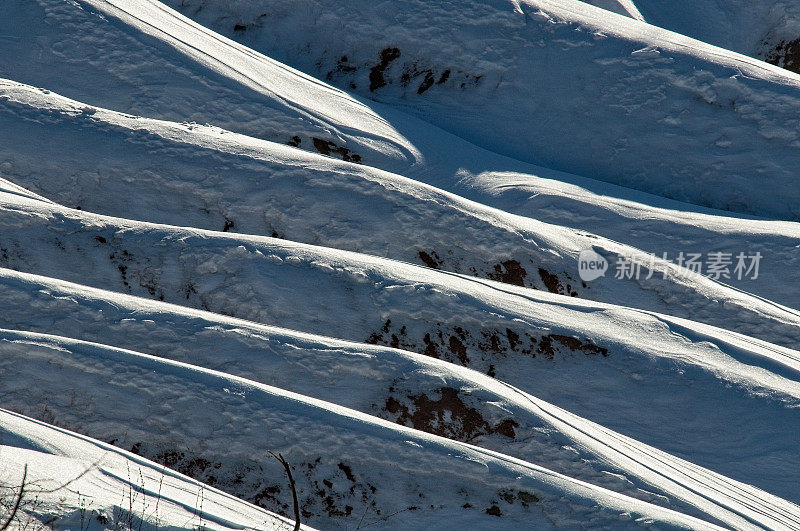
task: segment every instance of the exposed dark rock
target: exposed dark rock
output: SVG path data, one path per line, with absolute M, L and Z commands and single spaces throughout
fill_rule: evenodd
M 331 156 L 335 154 L 340 156 L 343 161 L 359 163 L 362 159 L 360 155 L 353 153 L 348 149 L 344 147 L 337 146 L 334 142 L 314 137 L 313 136 L 312 141 L 315 148 L 320 154 L 327 156 Z
M 519 262 L 515 260 L 506 260 L 494 266 L 494 272 L 487 273 L 490 279 L 510 284 L 521 286 L 525 286 L 524 280 L 527 275 L 527 271 L 523 268 Z
M 381 50 L 380 63 L 372 67 L 369 75 L 370 83 L 370 91 L 374 91 L 382 87 L 387 85 L 384 75 L 384 72 L 391 62 L 399 58 L 401 54 L 400 49 L 391 47 Z

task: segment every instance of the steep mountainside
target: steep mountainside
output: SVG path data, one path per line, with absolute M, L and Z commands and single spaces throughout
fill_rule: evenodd
M 516 529 L 527 528 L 800 529 L 800 209 L 800 77 L 756 57 L 790 68 L 793 3 L 696 2 L 682 10 L 658 0 L 470 0 L 463 2 L 328 0 L 2 0 L 0 15 L 0 529 L 289 529 L 293 528 Z M 782 60 L 758 54 L 773 36 L 781 39 Z

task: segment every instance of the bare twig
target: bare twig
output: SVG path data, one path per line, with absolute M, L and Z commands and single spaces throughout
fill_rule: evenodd
M 27 468 L 28 470 L 27 463 L 24 467 L 22 479 L 20 486 L 19 492 L 16 497 L 15 503 L 9 516 L 6 521 L 0 527 L 0 531 L 4 531 L 8 529 L 15 518 L 20 506 L 22 500 L 24 495 L 25 484 L 27 476 Z
M 269 450 L 269 454 L 281 463 L 285 470 L 289 480 L 290 488 L 292 492 L 294 511 L 295 522 L 294 531 L 300 531 L 300 513 L 298 500 L 295 482 L 293 478 L 290 465 L 280 453 L 276 454 Z

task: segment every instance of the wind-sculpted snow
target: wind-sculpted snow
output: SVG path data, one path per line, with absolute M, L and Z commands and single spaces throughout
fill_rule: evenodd
M 13 501 L 21 486 L 25 486 L 17 515 L 10 523 L 10 529 L 76 529 L 96 531 L 107 529 L 134 529 L 143 530 L 200 528 L 226 530 L 274 530 L 290 528 L 293 522 L 154 463 L 105 443 L 33 420 L 5 410 L 0 410 L 0 458 L 3 463 L 0 472 L 0 492 L 3 497 L 3 523 L 9 518 L 5 502 Z
M 0 147 L 0 170 L 15 182 L 61 204 L 129 218 L 226 231 L 265 235 L 372 254 L 558 293 L 662 312 L 724 327 L 735 321 L 739 332 L 782 345 L 795 346 L 800 338 L 798 312 L 754 297 L 649 256 L 638 250 L 591 234 L 508 214 L 394 174 L 215 129 L 135 118 L 92 107 L 8 81 L 0 84 L 0 127 L 15 131 Z M 616 279 L 610 274 L 587 285 L 577 278 L 578 253 L 591 248 L 613 262 L 620 257 L 629 257 L 655 272 L 637 279 Z M 44 161 L 36 140 L 45 135 L 52 144 Z
M 218 273 L 228 267 L 207 259 L 204 273 L 191 284 L 202 294 L 213 285 L 213 295 L 205 296 L 209 309 L 332 336 L 391 345 L 487 372 L 536 396 L 665 451 L 691 457 L 694 463 L 795 500 L 798 479 L 787 472 L 797 457 L 791 440 L 800 392 L 797 376 L 800 354 L 731 333 L 671 318 L 575 301 L 567 305 L 556 296 L 515 293 L 513 288 L 498 289 L 478 281 L 386 261 L 357 262 L 343 255 L 320 256 L 294 245 L 291 250 L 235 248 L 241 283 L 225 282 Z M 2 270 L 2 327 L 72 336 L 208 366 L 222 352 L 231 352 L 219 368 L 227 370 L 256 354 L 242 355 L 243 346 L 257 349 L 264 332 L 251 323 L 207 313 Z M 407 394 L 420 397 L 412 382 L 406 396 L 398 383 L 395 406 L 386 392 L 373 402 L 402 423 Z M 254 276 L 256 264 L 246 257 L 262 255 L 276 268 Z M 497 418 L 488 424 L 496 434 L 510 431 Z M 370 378 L 376 371 L 356 369 L 356 376 Z M 759 427 L 746 435 L 741 433 L 741 424 Z M 306 370 L 315 371 L 313 361 L 306 362 Z M 353 387 L 353 376 L 340 384 Z M 273 383 L 289 386 L 285 377 Z M 165 272 L 177 269 L 162 263 Z M 414 277 L 397 276 L 404 271 Z
M 650 25 L 679 26 L 703 12 L 709 35 L 742 30 L 726 37 L 767 60 L 791 70 L 800 58 L 793 3 L 697 2 L 680 15 L 661 0 L 471 0 L 460 2 L 329 0 L 0 0 L 0 408 L 0 439 L 0 529 L 26 469 L 31 475 L 11 528 L 264 529 L 294 526 L 293 487 L 274 451 L 287 457 L 298 485 L 300 522 L 324 528 L 669 528 L 800 529 L 800 350 L 800 215 L 796 168 L 800 167 L 800 78 L 786 70 Z M 686 255 L 710 259 L 759 257 L 756 270 L 709 278 L 687 268 Z M 586 275 L 586 257 L 606 274 Z
M 334 150 L 333 156 L 373 164 L 389 164 L 388 160 L 415 160 L 415 150 L 393 127 L 366 105 L 348 95 L 218 35 L 190 21 L 157 2 L 67 2 L 60 0 L 7 0 L 0 5 L 0 75 L 42 87 L 55 88 L 92 105 L 104 106 L 134 114 L 185 122 L 209 123 L 282 143 L 301 143 L 312 151 L 314 145 Z
M 2 32 L 0 60 L 3 74 L 68 93 L 86 102 L 138 114 L 181 121 L 209 122 L 252 135 L 290 143 L 300 148 L 352 160 L 359 148 L 343 143 L 342 128 L 333 123 L 347 123 L 352 134 L 371 138 L 376 131 L 385 131 L 385 142 L 369 143 L 375 155 L 361 161 L 413 177 L 486 204 L 549 221 L 592 231 L 658 255 L 705 251 L 762 253 L 765 257 L 760 282 L 732 283 L 739 288 L 797 308 L 800 302 L 786 286 L 799 282 L 794 243 L 786 238 L 786 230 L 770 229 L 776 225 L 760 224 L 764 236 L 753 246 L 747 223 L 718 217 L 702 219 L 703 226 L 720 226 L 718 230 L 695 230 L 688 226 L 696 223 L 687 204 L 668 203 L 660 224 L 652 226 L 639 223 L 636 231 L 629 231 L 627 216 L 618 221 L 618 214 L 576 203 L 573 196 L 553 191 L 552 180 L 581 181 L 600 191 L 602 203 L 610 194 L 624 201 L 642 202 L 632 209 L 652 213 L 655 198 L 515 161 L 478 148 L 422 122 L 377 104 L 371 110 L 358 103 L 349 104 L 348 96 L 212 34 L 151 3 L 137 1 L 126 6 L 131 15 L 123 15 L 108 4 L 79 4 L 42 0 L 40 9 L 12 0 L 0 5 Z M 3 141 L 18 139 L 24 147 L 12 156 L 0 157 L 0 172 L 17 181 L 21 172 L 28 179 L 43 171 L 41 132 L 34 140 L 15 131 Z M 286 91 L 295 96 L 315 94 L 302 101 L 313 110 L 329 99 L 320 92 L 340 95 L 342 104 L 324 115 L 330 120 L 323 126 L 305 125 L 295 134 L 296 124 L 310 124 L 304 114 L 274 95 Z M 75 134 L 64 138 L 62 157 L 51 169 L 84 165 L 80 153 L 91 150 L 93 159 L 109 141 L 95 139 L 91 149 L 69 150 Z M 502 200 L 492 195 L 499 176 L 505 191 L 526 193 L 542 183 L 549 192 L 524 202 Z M 206 197 L 202 207 L 218 214 L 215 222 L 200 226 L 217 229 L 227 226 L 220 205 Z M 94 181 L 119 168 L 119 160 L 106 160 L 91 171 Z M 184 30 L 192 35 L 193 51 L 176 45 Z M 555 210 L 542 208 L 542 200 L 551 195 L 564 206 Z M 26 150 L 35 152 L 35 162 L 17 160 Z M 508 273 L 498 260 L 487 266 L 500 268 L 499 277 Z M 48 142 L 45 149 L 55 155 L 56 143 Z M 88 118 L 96 107 L 81 105 Z M 458 182 L 466 175 L 470 176 L 470 188 Z M 246 80 L 257 79 L 259 90 Z M 144 24 L 144 19 L 168 32 Z M 79 200 L 85 192 L 73 189 Z M 539 282 L 535 273 L 526 280 Z M 119 159 L 119 151 L 106 156 Z M 197 16 L 213 11 L 209 6 Z M 787 197 L 777 190 L 774 197 Z M 125 215 L 110 209 L 105 213 Z M 240 137 L 233 143 L 250 141 Z M 154 170 L 144 166 L 144 174 Z M 759 183 L 760 190 L 771 190 Z M 224 60 L 216 56 L 224 51 Z
M 645 20 L 633 0 L 581 0 L 587 3 L 607 10 L 612 12 L 639 20 Z
M 308 2 L 287 8 L 278 4 L 181 2 L 182 9 L 226 34 L 323 77 L 347 89 L 399 105 L 475 143 L 501 153 L 698 204 L 789 219 L 798 218 L 793 169 L 800 158 L 796 146 L 797 78 L 785 71 L 573 0 L 566 2 L 476 2 L 443 11 L 435 2 L 392 3 L 392 10 L 353 2 Z M 57 78 L 59 91 L 86 102 L 144 116 L 211 124 L 342 158 L 403 172 L 414 166 L 424 175 L 428 157 L 419 150 L 453 152 L 465 149 L 445 136 L 437 146 L 423 143 L 422 124 L 378 105 L 369 106 L 190 22 L 154 0 L 115 2 L 38 0 L 38 7 L 11 0 L 0 6 L 3 52 L 2 75 L 47 88 Z M 757 180 L 760 192 L 754 193 L 750 184 Z
M 81 430 L 173 465 L 185 461 L 195 474 L 256 503 L 281 510 L 287 509 L 280 465 L 268 456 L 268 451 L 280 451 L 294 466 L 302 512 L 311 524 L 339 521 L 339 525 L 364 523 L 392 528 L 432 524 L 446 528 L 468 525 L 507 529 L 519 525 L 545 527 L 585 524 L 600 527 L 633 527 L 639 525 L 700 528 L 710 527 L 709 523 L 563 476 L 545 468 L 484 449 L 401 427 L 336 405 L 222 373 L 110 347 L 35 334 L 3 331 L 1 345 L 5 370 L 14 375 L 16 384 L 4 384 L 3 398 L 19 409 L 32 409 L 11 389 L 28 389 L 23 382 L 39 381 L 53 392 L 32 391 L 51 414 L 51 422 L 81 426 Z M 792 525 L 797 522 L 796 507 L 742 485 L 739 497 L 758 495 L 762 504 L 776 503 L 773 525 Z M 70 395 L 85 408 L 83 414 L 60 404 Z M 743 528 L 755 522 L 729 515 L 731 526 Z M 757 519 L 765 517 L 740 505 Z
M 556 472 L 659 505 L 665 505 L 699 517 L 712 518 L 736 527 L 749 520 L 770 526 L 800 518 L 800 509 L 748 486 L 731 481 L 690 464 L 626 438 L 479 373 L 399 350 L 368 346 L 251 324 L 237 327 L 222 323 L 201 335 L 204 348 L 166 350 L 169 358 L 227 372 L 393 420 L 392 404 L 413 404 L 417 409 L 408 426 L 537 462 Z M 28 353 L 44 344 L 71 350 L 77 345 L 73 340 L 4 331 L 1 349 L 5 355 L 11 380 L 0 387 L 1 396 L 13 395 L 43 360 Z M 8 405 L 49 421 L 85 427 L 84 418 L 107 418 L 95 408 L 83 409 L 78 420 L 56 393 L 47 393 L 34 409 L 23 393 L 7 399 Z M 192 466 L 203 452 L 185 452 L 169 461 L 168 454 L 149 449 L 153 457 L 206 481 L 209 472 Z M 771 509 L 760 514 L 748 510 L 747 498 Z M 70 402 L 87 403 L 80 390 L 72 390 Z M 19 355 L 27 357 L 21 364 L 15 361 Z M 64 379 L 63 371 L 54 377 Z M 70 385 L 80 388 L 71 378 Z
M 646 14 L 649 23 L 701 40 L 708 43 L 764 60 L 796 72 L 800 69 L 798 42 L 800 38 L 800 3 L 796 0 L 762 0 L 757 2 L 746 0 L 728 0 L 721 2 L 714 0 L 695 0 L 691 2 L 674 2 L 667 0 L 635 0 L 640 13 Z
M 688 205 L 584 178 L 563 174 L 544 178 L 530 173 L 488 171 L 477 174 L 461 171 L 461 193 L 506 211 L 548 222 L 575 228 L 590 227 L 593 233 L 641 249 L 672 261 L 692 253 L 707 257 L 710 252 L 728 253 L 732 258 L 741 253 L 751 257 L 759 253 L 763 257 L 756 280 L 747 275 L 740 279 L 735 275 L 722 281 L 737 288 L 795 308 L 800 308 L 800 293 L 788 287 L 800 284 L 800 223 L 774 221 L 745 216 L 730 217 L 709 209 L 692 208 Z
M 167 3 L 225 35 L 348 90 L 403 109 L 489 150 L 527 161 L 704 206 L 792 220 L 800 219 L 800 197 L 794 172 L 800 161 L 797 124 L 800 119 L 800 78 L 774 66 L 574 0 L 473 1 L 456 4 L 410 0 L 381 4 L 354 0 L 346 1 L 308 0 L 289 7 L 279 0 L 269 2 L 198 0 L 171 1 Z

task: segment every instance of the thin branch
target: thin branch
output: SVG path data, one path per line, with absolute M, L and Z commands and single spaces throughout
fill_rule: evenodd
M 24 468 L 23 475 L 20 487 L 14 506 L 6 522 L 0 527 L 0 531 L 4 531 L 8 529 L 15 518 L 20 506 L 21 502 L 23 498 L 28 466 L 25 464 Z
M 295 481 L 294 481 L 289 463 L 285 459 L 280 453 L 276 454 L 269 450 L 269 454 L 280 462 L 283 466 L 288 477 L 292 493 L 294 509 L 295 522 L 294 531 L 300 531 L 300 513 Z

